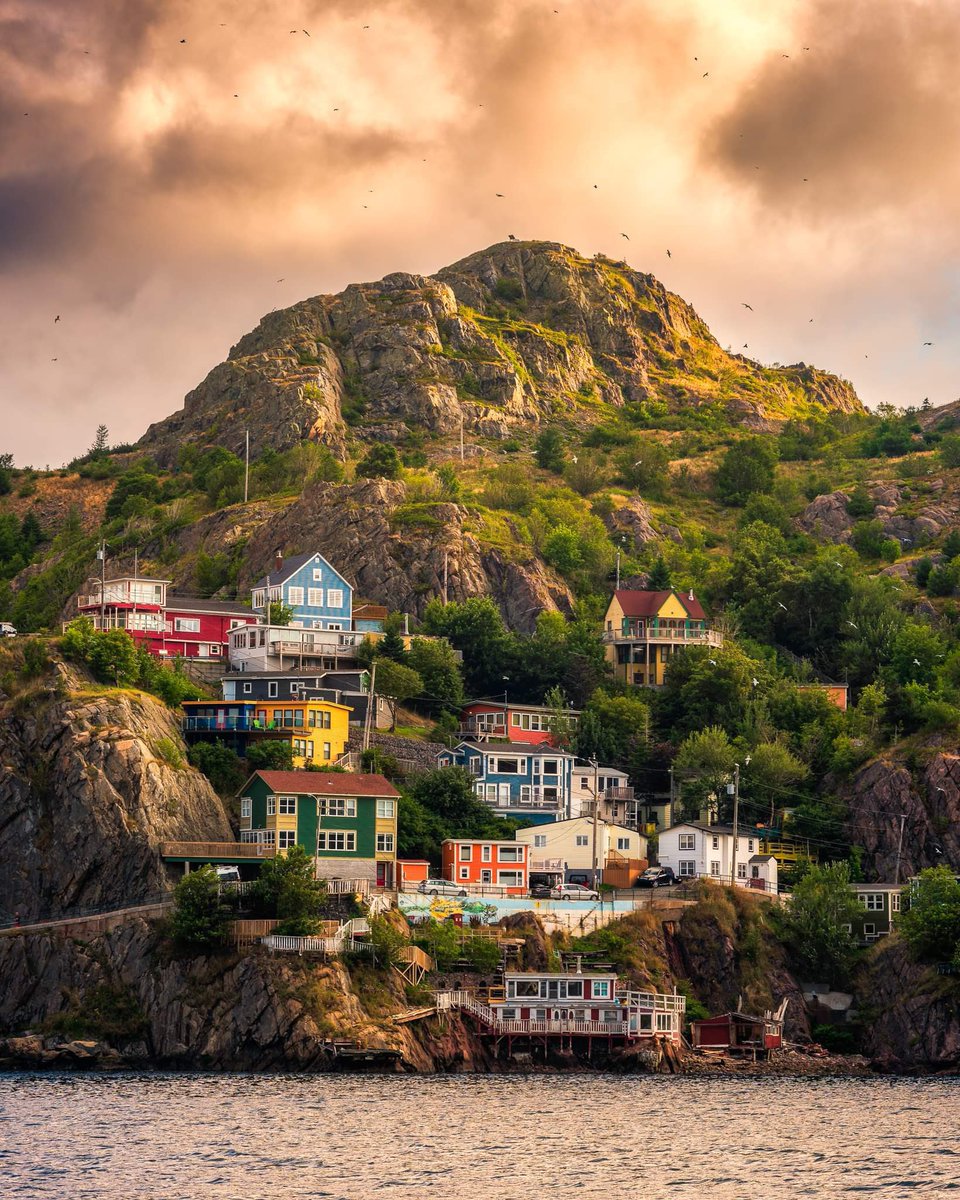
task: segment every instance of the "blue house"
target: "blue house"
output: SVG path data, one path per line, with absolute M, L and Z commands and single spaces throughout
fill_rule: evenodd
M 274 571 L 259 580 L 252 589 L 252 608 L 267 625 L 267 603 L 280 601 L 293 609 L 292 626 L 311 629 L 351 631 L 353 618 L 353 588 L 339 572 L 319 553 L 297 555 L 285 562 L 278 549 Z
M 458 766 L 466 769 L 475 779 L 474 787 L 477 796 L 503 817 L 519 817 L 537 824 L 566 818 L 569 814 L 574 756 L 544 744 L 514 743 L 478 743 L 463 741 L 451 750 L 441 752 L 437 757 L 438 767 Z

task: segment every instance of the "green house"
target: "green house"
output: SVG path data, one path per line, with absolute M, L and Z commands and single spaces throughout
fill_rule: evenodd
M 365 879 L 373 886 L 393 888 L 395 884 L 398 791 L 381 775 L 334 772 L 260 770 L 254 773 L 240 790 L 241 842 L 256 843 L 282 853 L 298 844 L 316 859 L 318 879 Z
M 863 915 L 846 930 L 853 933 L 861 945 L 870 944 L 891 933 L 897 914 L 901 911 L 902 885 L 877 883 L 858 883 L 850 885 L 863 909 Z

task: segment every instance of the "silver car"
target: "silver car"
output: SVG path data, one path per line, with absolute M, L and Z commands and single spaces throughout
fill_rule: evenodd
M 419 883 L 418 892 L 431 895 L 442 895 L 462 897 L 466 897 L 468 893 L 460 884 L 444 879 L 428 879 Z
M 551 890 L 551 897 L 555 899 L 576 900 L 591 900 L 596 901 L 600 899 L 599 892 L 579 884 L 559 884 Z

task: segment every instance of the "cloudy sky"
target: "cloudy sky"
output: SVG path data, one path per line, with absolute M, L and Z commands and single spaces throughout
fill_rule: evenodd
M 960 341 L 954 339 L 960 248 L 960 3 L 950 0 L 233 0 L 0 0 L 0 446 L 22 464 L 55 465 L 88 447 L 101 421 L 115 442 L 137 439 L 151 421 L 166 415 L 265 311 L 399 269 L 427 273 L 512 233 L 625 257 L 692 302 L 722 341 L 766 361 L 810 361 L 851 379 L 866 404 L 944 403 L 960 396 Z

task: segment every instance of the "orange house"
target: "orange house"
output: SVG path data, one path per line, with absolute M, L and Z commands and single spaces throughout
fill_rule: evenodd
M 525 895 L 529 888 L 529 847 L 523 842 L 507 840 L 481 840 L 445 839 L 442 844 L 442 863 L 443 877 L 452 882 L 465 885 L 493 886 L 505 889 L 507 895 Z
M 428 860 L 403 860 L 397 859 L 396 864 L 397 882 L 398 890 L 415 890 L 420 883 L 426 881 L 430 876 L 430 865 Z

